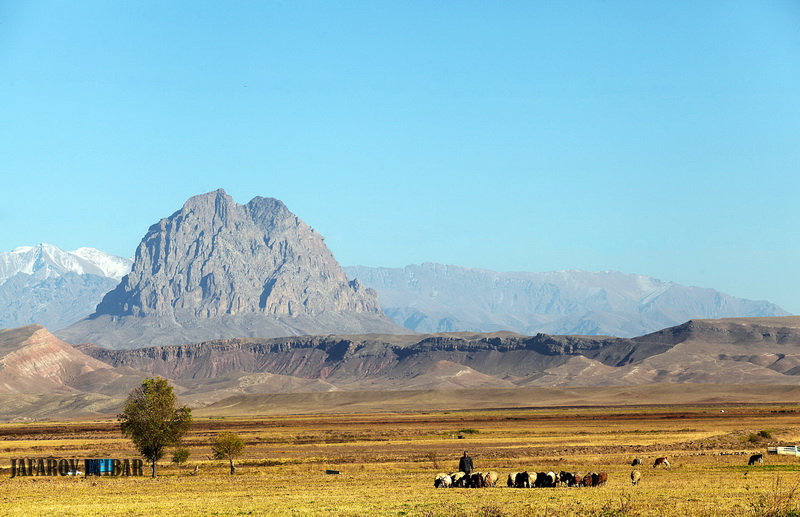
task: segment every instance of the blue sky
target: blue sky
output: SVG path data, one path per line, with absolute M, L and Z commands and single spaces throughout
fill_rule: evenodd
M 150 225 L 176 211 L 189 196 L 223 187 L 240 204 L 258 195 L 277 198 L 322 234 L 340 262 L 346 265 L 395 266 L 431 261 L 505 271 L 615 270 L 721 290 L 735 296 L 769 300 L 800 314 L 800 3 L 794 0 L 724 1 L 322 2 L 117 2 L 0 0 L 0 173 L 0 252 L 45 241 L 68 250 L 86 245 L 129 257 Z

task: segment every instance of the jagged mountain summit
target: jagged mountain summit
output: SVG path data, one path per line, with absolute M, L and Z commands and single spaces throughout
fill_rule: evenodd
M 400 333 L 408 331 L 393 324 L 381 311 L 375 292 L 362 286 L 358 279 L 350 282 L 319 234 L 287 209 L 278 199 L 256 197 L 245 205 L 237 204 L 222 189 L 190 198 L 180 210 L 151 227 L 138 247 L 131 272 L 104 298 L 92 315 L 56 334 L 70 343 L 91 342 L 114 348 L 127 348 L 197 342 L 213 339 L 240 337 L 273 337 L 303 334 L 358 333 Z
M 490 332 L 505 330 L 531 335 L 541 332 L 550 334 L 605 335 L 632 337 L 648 333 L 692 319 L 711 318 L 787 316 L 787 312 L 773 303 L 736 298 L 712 289 L 690 287 L 645 276 L 615 272 L 559 271 L 541 273 L 523 272 L 502 273 L 488 270 L 430 263 L 401 268 L 376 268 L 360 266 L 344 268 L 348 274 L 357 277 L 378 292 L 384 312 L 397 323 L 417 332 L 444 332 L 461 331 Z
M 21 326 L 36 323 L 55 329 L 63 328 L 77 321 L 93 311 L 106 292 L 113 288 L 130 269 L 133 261 L 127 258 L 119 257 L 91 248 L 80 248 L 74 251 L 65 251 L 53 245 L 43 243 L 35 246 L 19 247 L 10 252 L 0 252 L 0 328 Z
M 43 242 L 35 246 L 20 246 L 9 252 L 0 252 L 0 284 L 20 273 L 26 274 L 39 279 L 57 277 L 69 272 L 80 274 L 90 274 L 114 279 L 118 281 L 129 272 L 132 264 L 132 259 L 115 256 L 93 248 L 83 247 L 73 251 L 65 251 L 55 246 Z

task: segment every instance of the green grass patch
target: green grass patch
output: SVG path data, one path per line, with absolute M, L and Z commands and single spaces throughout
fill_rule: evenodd
M 722 467 L 727 470 L 742 471 L 749 471 L 753 470 L 756 471 L 779 472 L 800 472 L 800 464 L 764 464 L 760 465 L 753 465 L 755 466 L 740 465 Z

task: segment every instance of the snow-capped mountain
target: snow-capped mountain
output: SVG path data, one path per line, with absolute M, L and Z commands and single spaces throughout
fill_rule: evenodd
M 20 246 L 9 252 L 0 252 L 0 285 L 16 274 L 23 273 L 41 279 L 57 277 L 69 272 L 79 274 L 90 274 L 119 280 L 130 271 L 132 264 L 132 259 L 115 256 L 93 248 L 83 247 L 73 251 L 65 251 L 53 245 L 42 243 L 35 246 Z
M 43 243 L 35 246 L 16 247 L 12 252 L 0 252 L 0 328 L 16 327 L 36 323 L 55 329 L 63 328 L 92 312 L 105 293 L 114 288 L 122 277 L 130 271 L 133 260 L 116 256 L 91 248 L 80 248 L 74 251 L 65 251 L 53 245 Z

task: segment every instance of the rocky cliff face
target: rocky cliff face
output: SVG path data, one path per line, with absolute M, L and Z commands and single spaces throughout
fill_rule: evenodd
M 129 367 L 185 382 L 219 378 L 236 373 L 265 373 L 325 381 L 340 389 L 445 389 L 458 385 L 503 387 L 520 386 L 591 386 L 686 382 L 762 384 L 800 384 L 800 317 L 752 318 L 692 321 L 647 335 L 634 338 L 547 335 L 523 336 L 511 333 L 477 334 L 463 333 L 384 337 L 368 336 L 309 336 L 256 340 L 238 339 L 187 345 L 131 350 L 109 350 L 89 345 L 78 347 L 81 351 L 114 367 Z
M 196 407 L 255 395 L 254 401 L 225 414 L 264 413 L 257 394 L 297 392 L 304 398 L 314 398 L 313 392 L 352 391 L 356 401 L 352 411 L 363 411 L 360 400 L 370 391 L 438 390 L 456 396 L 448 401 L 448 409 L 470 407 L 471 400 L 485 388 L 568 387 L 574 394 L 595 392 L 575 389 L 584 386 L 664 386 L 660 393 L 668 398 L 679 383 L 706 384 L 708 393 L 715 391 L 711 384 L 748 386 L 766 386 L 758 393 L 769 394 L 768 401 L 796 401 L 797 390 L 784 391 L 781 386 L 800 386 L 800 316 L 777 318 L 744 318 L 692 321 L 637 338 L 544 335 L 526 336 L 505 332 L 488 334 L 460 333 L 421 335 L 341 335 L 227 339 L 196 344 L 116 350 L 90 345 L 67 346 L 38 325 L 0 331 L 0 419 L 66 417 L 117 412 L 126 395 L 146 377 L 160 375 L 170 379 L 182 401 Z M 541 393 L 501 391 L 488 408 L 539 405 Z M 623 390 L 605 399 L 605 405 L 640 403 L 633 390 Z M 428 393 L 404 408 L 418 410 L 432 394 Z M 665 403 L 656 392 L 648 403 Z M 375 404 L 385 410 L 386 395 Z M 328 411 L 328 405 L 319 405 L 314 412 Z M 714 402 L 713 395 L 698 400 Z M 583 405 L 581 397 L 569 403 Z
M 364 288 L 357 280 L 349 281 L 320 236 L 276 199 L 257 197 L 245 205 L 238 205 L 222 190 L 190 198 L 180 210 L 151 227 L 138 247 L 133 268 L 114 290 L 108 293 L 90 317 L 59 333 L 61 337 L 71 342 L 89 341 L 121 348 L 202 341 L 207 339 L 253 336 L 264 337 L 306 334 L 386 332 L 404 332 L 383 316 L 374 290 Z

